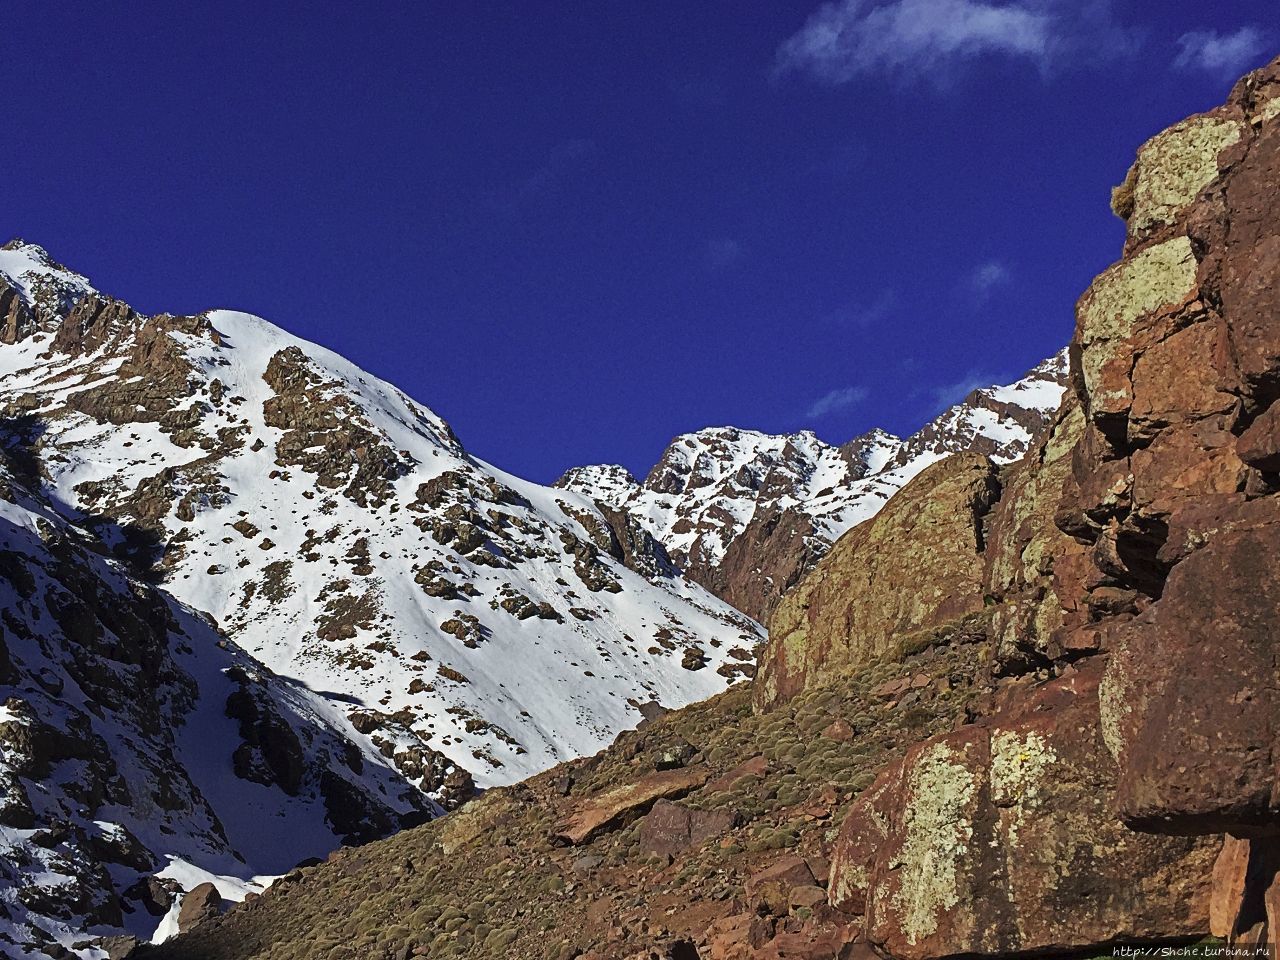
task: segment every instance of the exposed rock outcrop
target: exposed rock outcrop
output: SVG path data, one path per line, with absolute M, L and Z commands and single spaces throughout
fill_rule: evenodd
M 1102 694 L 1108 742 L 1120 764 L 1119 806 L 1128 823 L 1164 832 L 1277 831 L 1274 731 L 1280 726 L 1280 703 L 1275 696 L 1277 587 L 1275 577 L 1280 511 L 1271 455 L 1275 402 L 1280 395 L 1280 155 L 1280 67 L 1274 64 L 1239 83 L 1226 106 L 1178 125 L 1148 142 L 1139 153 L 1125 259 L 1097 280 L 1078 307 L 1079 366 L 1087 423 L 1059 519 L 1087 544 L 1097 568 L 1118 586 L 1136 592 L 1138 617 L 1108 624 L 1101 642 L 1115 650 Z
M 1008 711 L 915 745 L 861 796 L 845 821 L 831 862 L 831 902 L 840 909 L 866 918 L 866 938 L 891 956 L 911 960 L 952 956 L 1068 952 L 1107 945 L 1196 936 L 1207 930 L 1212 866 L 1221 841 L 1147 836 L 1127 828 L 1114 817 L 1116 767 L 1103 742 L 1097 693 L 1103 665 L 1096 659 L 1031 693 Z
M 894 494 L 930 464 L 956 453 L 978 453 L 1005 465 L 1021 458 L 1057 407 L 1067 379 L 1066 351 L 1039 364 L 1014 384 L 977 389 L 904 441 L 878 428 L 835 448 L 808 432 L 778 436 L 730 427 L 710 428 L 675 438 L 642 484 L 616 464 L 580 467 L 567 472 L 556 484 L 633 514 L 665 547 L 685 574 L 760 622 L 766 622 L 783 596 L 807 574 L 843 533 L 876 514 Z
M 982 581 L 985 519 L 1000 491 L 995 469 L 988 459 L 978 454 L 961 454 L 935 464 L 906 486 L 874 519 L 846 534 L 805 581 L 782 601 L 770 623 L 770 642 L 761 657 L 754 690 L 756 704 L 764 709 L 797 694 L 819 673 L 855 667 L 899 649 L 906 649 L 941 631 L 961 629 L 965 618 L 980 615 L 983 608 Z

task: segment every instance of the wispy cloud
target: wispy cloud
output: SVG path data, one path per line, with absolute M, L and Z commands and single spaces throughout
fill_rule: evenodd
M 1174 67 L 1183 70 L 1197 70 L 1225 77 L 1234 77 L 1257 64 L 1262 58 L 1267 45 L 1266 37 L 1258 27 L 1245 26 L 1233 32 L 1222 34 L 1213 29 L 1188 32 L 1178 39 L 1179 52 L 1174 61 Z
M 1108 0 L 1014 0 L 1010 3 L 969 0 L 832 0 L 818 9 L 797 33 L 782 43 L 776 57 L 776 71 L 801 73 L 826 84 L 841 85 L 863 76 L 938 77 L 959 64 L 992 55 L 1027 61 L 1046 71 L 1070 51 L 1088 47 L 1093 56 L 1131 45 L 1133 39 L 1113 21 Z
M 860 387 L 846 387 L 833 390 L 814 401 L 806 411 L 807 417 L 816 419 L 849 409 L 861 403 L 867 397 L 867 389 Z
M 587 138 L 575 138 L 562 141 L 554 146 L 541 166 L 520 183 L 518 191 L 521 200 L 544 194 L 592 163 L 600 155 L 600 148 L 594 140 Z
M 705 251 L 706 264 L 713 269 L 724 269 L 738 262 L 744 254 L 744 250 L 741 244 L 732 238 L 722 237 L 708 241 Z
M 1011 274 L 1007 266 L 996 260 L 990 260 L 979 265 L 970 273 L 969 282 L 970 289 L 981 298 L 985 299 L 997 288 L 1008 284 L 1011 280 Z
M 898 302 L 898 297 L 894 289 L 885 289 L 873 298 L 852 300 L 833 311 L 824 319 L 828 325 L 866 329 L 877 325 L 888 318 L 893 312 Z
M 930 389 L 929 394 L 935 409 L 940 410 L 946 409 L 959 403 L 974 390 L 997 382 L 996 377 L 974 370 L 970 370 L 960 379 L 954 383 L 941 385 Z

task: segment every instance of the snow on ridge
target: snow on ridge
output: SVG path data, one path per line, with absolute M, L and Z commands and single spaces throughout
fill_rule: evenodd
M 0 247 L 0 276 L 16 289 L 29 309 L 46 306 L 54 310 L 51 300 L 61 300 L 64 307 L 69 307 L 84 294 L 97 292 L 87 279 L 53 260 L 43 247 L 16 239 Z
M 354 708 L 393 716 L 407 710 L 411 733 L 471 773 L 479 787 L 515 782 L 569 757 L 595 752 L 640 718 L 632 703 L 655 699 L 676 707 L 724 690 L 740 653 L 761 640 L 758 626 L 695 584 L 672 577 L 647 578 L 609 555 L 608 524 L 589 497 L 527 482 L 468 455 L 441 417 L 341 356 L 247 313 L 215 309 L 205 314 L 213 334 L 167 331 L 193 368 L 180 384 L 183 408 L 200 411 L 198 428 L 209 442 L 181 445 L 148 413 L 132 424 L 108 424 L 64 408 L 66 394 L 114 379 L 100 375 L 112 358 L 88 356 L 50 387 L 38 337 L 0 349 L 16 372 L 0 386 L 0 404 L 28 392 L 39 396 L 49 417 L 45 439 L 52 488 L 60 500 L 86 513 L 107 509 L 128 518 L 157 510 L 131 501 L 165 467 L 176 471 L 163 487 L 189 504 L 161 506 L 165 535 L 180 544 L 166 559 L 165 587 L 185 603 L 209 613 L 261 662 Z M 280 453 L 288 431 L 267 422 L 266 406 L 279 398 L 263 377 L 273 359 L 291 350 L 320 385 L 289 394 L 305 420 L 309 395 L 318 401 L 312 420 L 340 410 L 337 435 L 320 434 L 299 452 Z M 346 429 L 361 429 L 359 444 L 382 451 L 369 465 L 387 477 L 386 495 L 356 503 L 342 485 L 361 482 L 340 443 Z M 408 750 L 414 741 L 389 728 L 380 734 Z M 317 479 L 327 460 L 337 461 L 334 480 Z M 314 453 L 323 463 L 310 468 L 304 458 Z
M 825 443 L 809 430 L 780 435 L 730 426 L 706 428 L 676 437 L 642 484 L 619 484 L 601 467 L 582 467 L 569 471 L 559 483 L 616 508 L 627 508 L 682 563 L 715 564 L 762 508 L 796 509 L 809 516 L 820 536 L 829 541 L 876 514 L 892 494 L 934 461 L 959 450 L 976 449 L 1003 463 L 1017 460 L 1027 451 L 1035 429 L 1057 409 L 1065 388 L 1067 361 L 1065 348 L 1013 383 L 980 388 L 966 401 L 950 408 L 905 440 L 877 427 L 838 448 Z

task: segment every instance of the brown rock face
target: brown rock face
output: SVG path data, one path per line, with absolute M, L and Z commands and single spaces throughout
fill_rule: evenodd
M 704 811 L 692 809 L 666 800 L 659 800 L 640 822 L 639 841 L 641 850 L 647 853 L 675 857 L 690 847 L 698 846 L 732 828 L 737 819 L 731 810 Z
M 713 593 L 760 622 L 765 622 L 776 609 L 785 594 L 801 581 L 825 553 L 828 544 L 818 536 L 812 519 L 796 508 L 771 508 L 757 512 L 737 537 L 730 542 L 722 559 L 715 563 L 697 562 L 688 564 L 685 573 Z
M 922 635 L 982 611 L 983 520 L 998 495 L 995 467 L 983 456 L 961 453 L 929 468 L 897 494 L 878 516 L 842 537 L 813 573 L 779 605 L 770 623 L 770 641 L 761 656 L 755 691 L 756 706 L 766 708 L 799 694 L 813 674 L 865 664 Z
M 180 933 L 185 933 L 223 912 L 224 904 L 221 896 L 214 884 L 206 882 L 198 885 L 184 896 L 179 910 L 178 927 Z
M 1179 833 L 1197 833 L 1229 829 L 1254 834 L 1275 832 L 1280 811 L 1276 742 L 1280 703 L 1274 681 L 1280 650 L 1275 618 L 1280 606 L 1280 511 L 1268 510 L 1257 527 L 1218 532 L 1208 544 L 1174 568 L 1160 601 L 1141 617 L 1115 629 L 1111 636 L 1117 650 L 1101 697 L 1109 742 L 1120 761 L 1119 802 L 1126 821 L 1143 829 Z
M 1014 710 L 915 745 L 859 798 L 843 827 L 832 859 L 831 905 L 852 914 L 865 914 L 867 939 L 898 959 L 915 960 L 956 955 L 1064 951 L 1113 942 L 1195 935 L 1207 928 L 1211 869 L 1219 842 L 1142 835 L 1118 823 L 1111 809 L 1117 770 L 1103 742 L 1097 694 L 1103 664 L 1095 660 L 1036 691 Z
M 1078 305 L 1074 358 L 1085 423 L 1058 513 L 1059 524 L 1085 545 L 1093 570 L 1083 584 L 1098 645 L 1114 651 L 1102 692 L 1102 717 L 1108 745 L 1119 762 L 1118 804 L 1125 821 L 1141 829 L 1189 834 L 1229 830 L 1255 835 L 1279 828 L 1274 732 L 1280 725 L 1275 624 L 1280 597 L 1274 570 L 1280 551 L 1276 420 L 1280 381 L 1280 70 L 1280 61 L 1241 80 L 1225 106 L 1177 125 L 1143 145 L 1131 177 L 1134 198 L 1124 259 L 1096 279 Z

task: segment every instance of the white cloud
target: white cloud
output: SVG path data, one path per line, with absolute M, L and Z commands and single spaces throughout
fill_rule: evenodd
M 970 277 L 970 285 L 974 292 L 983 297 L 987 296 L 997 287 L 1002 286 L 1010 282 L 1011 276 L 1009 269 L 1001 262 L 993 260 L 984 263 L 975 268 Z
M 884 289 L 872 300 L 858 299 L 844 304 L 825 318 L 825 322 L 832 325 L 847 327 L 870 328 L 878 325 L 888 318 L 896 308 L 898 300 L 896 292 L 891 289 Z
M 820 418 L 836 412 L 846 410 L 861 403 L 867 397 L 867 389 L 859 387 L 847 387 L 833 390 L 813 402 L 807 410 L 807 416 L 811 418 Z
M 929 392 L 936 409 L 947 409 L 959 403 L 974 390 L 997 382 L 995 378 L 977 371 L 970 370 L 964 377 L 954 383 L 932 388 Z
M 716 269 L 726 268 L 740 260 L 744 252 L 740 243 L 730 238 L 716 238 L 708 241 L 706 249 L 706 259 L 709 266 Z
M 553 146 L 543 164 L 519 184 L 518 193 L 521 198 L 526 199 L 549 192 L 562 182 L 578 174 L 581 170 L 596 160 L 600 153 L 597 143 L 590 138 L 576 138 L 563 141 Z
M 831 85 L 845 84 L 860 76 L 884 74 L 918 76 L 943 73 L 958 64 L 986 56 L 1001 56 L 1029 61 L 1044 70 L 1073 56 L 1097 56 L 1133 46 L 1127 32 L 1113 24 L 1108 0 L 1012 0 L 1008 3 L 970 0 L 832 0 L 813 13 L 801 29 L 779 47 L 776 67 L 780 73 L 797 72 Z
M 1199 70 L 1220 76 L 1233 77 L 1258 64 L 1266 47 L 1266 40 L 1261 30 L 1252 26 L 1245 26 L 1231 33 L 1220 34 L 1215 30 L 1191 31 L 1178 39 L 1179 52 L 1173 63 L 1176 68 L 1184 70 Z

